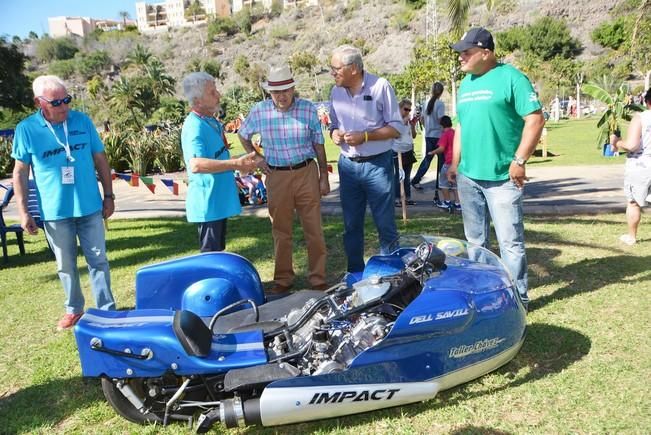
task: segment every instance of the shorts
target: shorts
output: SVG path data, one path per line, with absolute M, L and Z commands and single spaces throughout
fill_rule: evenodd
M 636 202 L 640 207 L 644 207 L 649 202 L 651 202 L 651 162 L 646 162 L 641 159 L 627 159 L 624 181 L 624 188 L 627 200 L 630 202 Z
M 443 165 L 439 174 L 438 181 L 439 188 L 452 190 L 456 189 L 456 184 L 454 183 L 450 183 L 447 178 L 447 173 L 450 166 L 449 164 L 443 164 Z

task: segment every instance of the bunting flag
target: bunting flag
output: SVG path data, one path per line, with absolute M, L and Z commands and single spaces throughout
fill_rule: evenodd
M 155 193 L 155 188 L 156 186 L 153 177 L 139 177 L 145 185 L 151 192 L 152 194 Z
M 172 179 L 169 179 L 161 178 L 161 182 L 171 191 L 173 195 L 179 195 L 179 186 L 177 182 Z
M 127 174 L 119 173 L 114 174 L 119 178 L 125 181 L 131 185 L 131 175 Z
M 333 166 L 331 164 L 327 164 L 327 170 L 329 173 L 333 173 Z
M 140 186 L 139 185 L 139 179 L 140 177 L 138 173 L 133 173 L 131 178 L 131 182 L 130 184 L 134 187 Z

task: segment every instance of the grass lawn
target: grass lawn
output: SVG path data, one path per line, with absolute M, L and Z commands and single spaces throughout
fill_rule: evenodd
M 649 384 L 651 377 L 651 355 L 648 314 L 651 310 L 651 236 L 647 222 L 641 227 L 642 242 L 631 248 L 624 248 L 615 241 L 624 228 L 623 215 L 603 215 L 595 217 L 528 217 L 526 223 L 532 300 L 527 339 L 520 353 L 506 366 L 477 380 L 442 393 L 428 402 L 354 416 L 275 428 L 254 428 L 229 432 L 246 434 L 269 433 L 321 434 L 436 433 L 459 434 L 472 433 L 647 433 L 651 424 Z M 0 310 L 2 317 L 0 364 L 0 433 L 80 433 L 178 434 L 191 432 L 179 423 L 166 428 L 137 426 L 122 419 L 106 404 L 97 381 L 85 382 L 81 377 L 75 341 L 70 332 L 55 333 L 55 325 L 62 313 L 63 294 L 42 235 L 27 238 L 27 256 L 20 257 L 11 236 L 10 263 L 0 269 Z M 134 305 L 134 275 L 139 266 L 196 252 L 196 228 L 180 219 L 111 221 L 108 240 L 114 291 L 121 309 Z M 240 216 L 229 221 L 228 249 L 248 257 L 258 268 L 265 283 L 272 279 L 271 237 L 269 219 Z M 462 238 L 462 225 L 459 216 L 440 215 L 413 219 L 400 230 L 407 233 L 435 233 Z M 329 217 L 323 221 L 329 253 L 328 270 L 333 282 L 344 270 L 341 218 Z M 303 238 L 297 235 L 295 257 L 297 272 L 304 282 L 306 263 Z M 375 234 L 367 224 L 367 254 L 375 252 Z M 88 296 L 87 273 L 81 278 Z M 220 426 L 213 433 L 225 432 Z
M 546 123 L 547 132 L 548 156 L 545 158 L 541 157 L 540 147 L 535 156 L 531 158 L 529 165 L 535 165 L 552 166 L 585 165 L 622 164 L 625 159 L 624 155 L 617 157 L 602 157 L 601 148 L 597 148 L 596 140 L 598 136 L 598 131 L 596 126 L 598 119 L 597 115 L 593 117 L 576 120 L 562 120 L 557 123 L 550 121 Z M 336 167 L 339 154 L 339 150 L 326 133 L 326 154 L 329 163 Z M 233 155 L 238 155 L 244 153 L 236 134 L 229 134 L 229 141 L 233 146 Z M 414 141 L 418 160 L 422 159 L 421 150 L 422 137 L 420 133 Z

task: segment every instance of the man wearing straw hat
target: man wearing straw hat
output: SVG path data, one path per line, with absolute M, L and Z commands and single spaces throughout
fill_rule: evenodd
M 268 80 L 262 86 L 271 95 L 271 99 L 263 101 L 254 106 L 244 121 L 238 133 L 243 147 L 250 152 L 255 150 L 251 141 L 254 134 L 259 134 L 264 152 L 259 165 L 267 175 L 268 208 L 271 221 L 275 260 L 274 285 L 270 292 L 275 295 L 284 295 L 292 288 L 295 275 L 292 260 L 292 234 L 294 211 L 298 214 L 304 233 L 308 256 L 308 278 L 311 288 L 322 290 L 327 288 L 325 277 L 326 259 L 327 254 L 321 221 L 320 197 L 330 192 L 323 135 L 316 108 L 311 102 L 295 97 L 295 82 L 288 65 L 270 69 Z

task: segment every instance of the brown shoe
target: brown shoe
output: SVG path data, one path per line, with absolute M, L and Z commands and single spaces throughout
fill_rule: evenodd
M 84 315 L 83 311 L 82 313 L 73 314 L 71 313 L 65 314 L 62 319 L 58 322 L 57 327 L 57 331 L 61 331 L 69 329 L 73 327 L 80 319 Z
M 324 283 L 324 284 L 313 286 L 312 287 L 313 291 L 314 290 L 324 291 L 328 289 L 329 287 L 328 285 Z
M 269 291 L 266 292 L 269 294 L 283 294 L 288 292 L 292 288 L 291 284 L 290 286 L 285 286 L 278 284 L 274 285 Z

